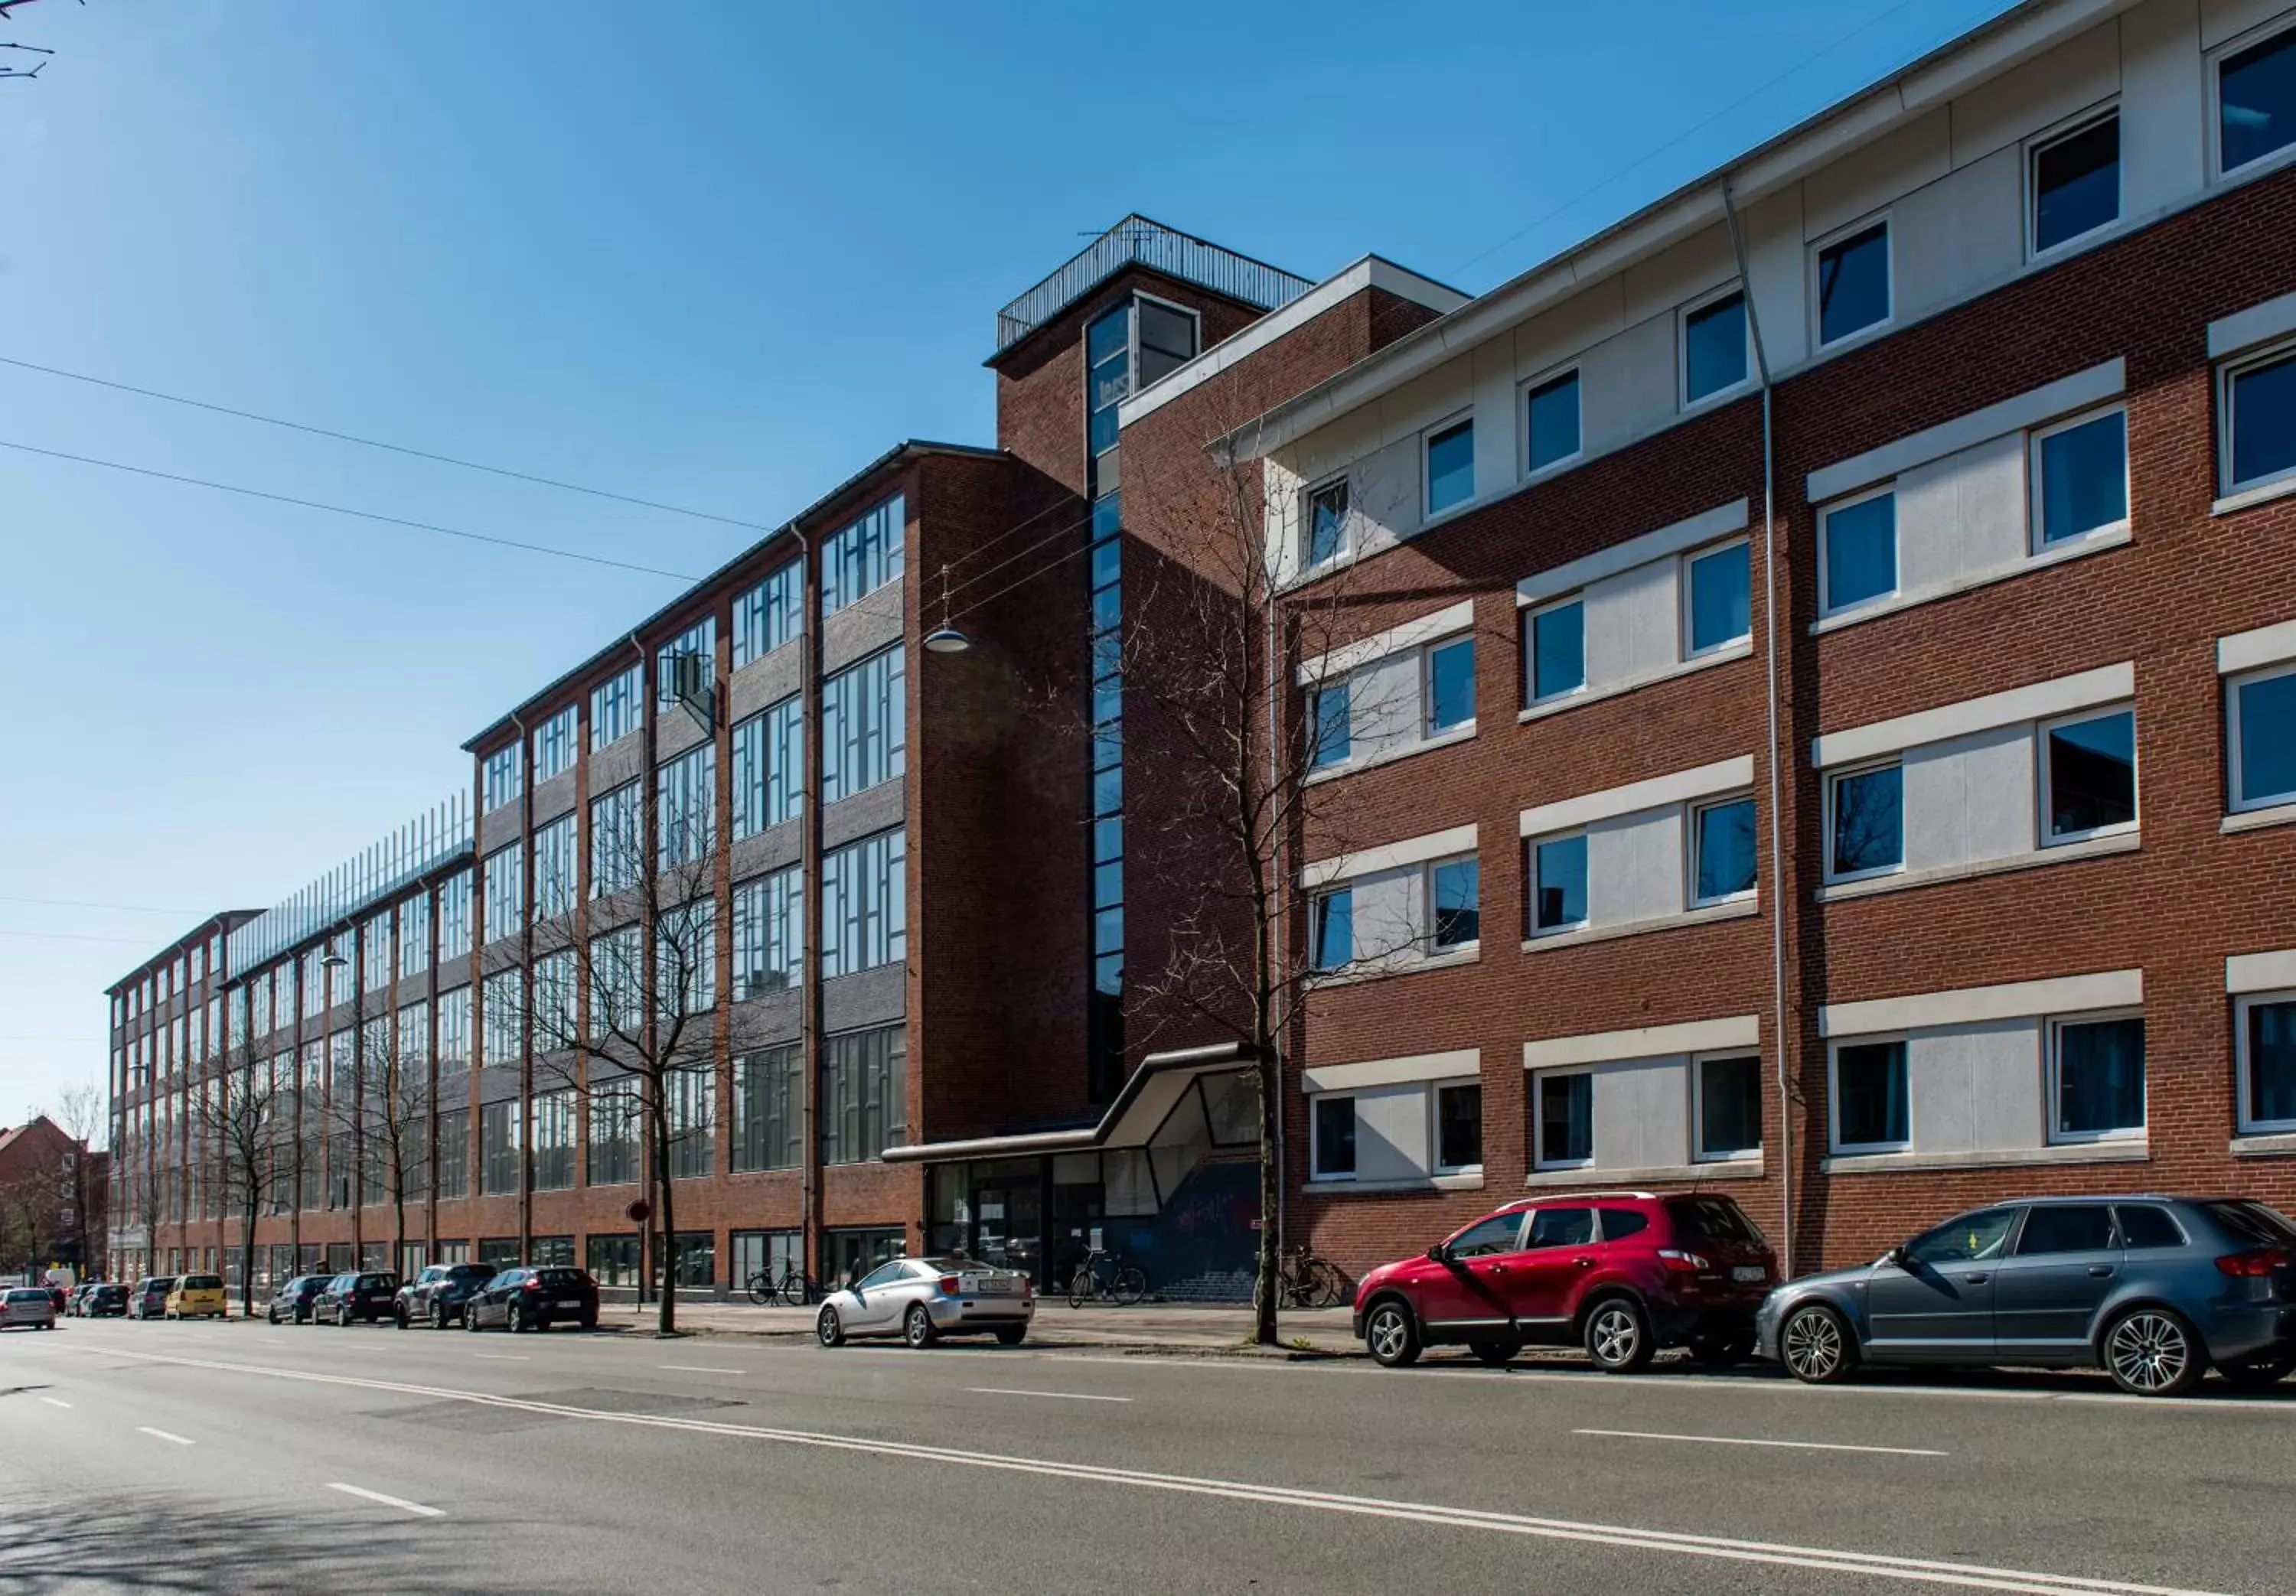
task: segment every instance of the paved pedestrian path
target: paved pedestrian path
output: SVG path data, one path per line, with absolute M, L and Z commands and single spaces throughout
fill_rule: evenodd
M 1128 1308 L 1096 1304 L 1072 1310 L 1062 1298 L 1040 1297 L 1029 1339 L 1041 1345 L 1116 1347 L 1137 1351 L 1203 1352 L 1237 1349 L 1248 1340 L 1253 1319 L 1247 1305 L 1144 1305 Z M 676 1307 L 679 1330 L 711 1335 L 809 1336 L 816 1309 L 681 1298 Z M 1343 1308 L 1286 1311 L 1279 1315 L 1279 1333 L 1288 1351 L 1327 1355 L 1360 1353 L 1360 1344 L 1352 1338 L 1349 1310 Z M 658 1305 L 609 1302 L 602 1306 L 602 1325 L 635 1330 L 651 1330 L 658 1314 Z

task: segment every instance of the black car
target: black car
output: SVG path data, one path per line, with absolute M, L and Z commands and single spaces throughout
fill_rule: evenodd
M 394 1301 L 393 1315 L 400 1330 L 418 1322 L 440 1330 L 462 1319 L 463 1303 L 492 1278 L 496 1272 L 489 1264 L 466 1263 L 426 1265 L 414 1279 L 400 1286 Z
M 386 1272 L 351 1272 L 336 1275 L 328 1281 L 311 1305 L 312 1322 L 328 1321 L 341 1327 L 360 1320 L 376 1323 L 390 1315 L 399 1281 L 397 1274 Z
M 76 1315 L 84 1317 L 127 1316 L 129 1298 L 127 1288 L 124 1284 L 106 1282 L 90 1286 L 79 1297 L 76 1305 Z
M 492 1323 L 504 1323 L 512 1332 L 547 1329 L 552 1322 L 578 1322 L 585 1329 L 595 1328 L 599 1301 L 596 1285 L 584 1269 L 567 1266 L 514 1266 L 494 1275 L 463 1304 L 464 1328 L 474 1331 Z
M 334 1277 L 321 1273 L 299 1275 L 286 1281 L 276 1289 L 266 1309 L 266 1319 L 274 1325 L 285 1322 L 299 1324 L 310 1319 L 316 1298 Z

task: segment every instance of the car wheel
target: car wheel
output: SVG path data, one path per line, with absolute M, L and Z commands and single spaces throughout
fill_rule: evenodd
M 1796 1310 L 1786 1320 L 1779 1334 L 1779 1356 L 1790 1373 L 1805 1383 L 1825 1384 L 1845 1380 L 1855 1369 L 1857 1353 L 1844 1319 L 1832 1307 L 1812 1304 Z
M 402 1331 L 407 1330 L 410 1324 L 410 1316 L 406 1308 L 402 1305 L 394 1308 L 393 1316 L 396 1328 Z
M 474 1303 L 465 1303 L 463 1312 L 463 1325 L 466 1331 L 476 1333 L 480 1329 L 480 1325 Z
M 594 1312 L 584 1315 L 578 1321 L 580 1328 L 586 1331 L 594 1330 L 598 1323 L 598 1317 Z
M 430 1328 L 435 1330 L 443 1330 L 447 1328 L 448 1319 L 445 1305 L 434 1299 L 430 1305 Z
M 995 1332 L 996 1339 L 1000 1346 L 1015 1346 L 1022 1344 L 1027 1335 L 1027 1326 L 999 1327 Z
M 2242 1389 L 2263 1389 L 2276 1384 L 2296 1368 L 2296 1354 L 2284 1354 L 2218 1364 L 2218 1371 L 2228 1382 Z
M 279 1318 L 275 1305 L 266 1308 L 266 1318 L 269 1324 L 275 1327 L 279 1322 Z
M 2108 1328 L 2103 1339 L 2103 1364 L 2116 1384 L 2124 1391 L 2141 1395 L 2176 1395 L 2189 1392 L 2205 1374 L 2207 1360 L 2194 1332 L 2183 1317 L 2166 1308 L 2139 1307 L 2121 1315 Z
M 523 1308 L 518 1303 L 512 1303 L 506 1311 L 506 1327 L 511 1334 L 521 1334 L 528 1330 L 529 1324 Z
M 847 1338 L 840 1314 L 834 1305 L 824 1304 L 817 1314 L 816 1330 L 817 1339 L 822 1346 L 833 1348 L 843 1346 Z
M 924 1348 L 931 1346 L 939 1336 L 927 1307 L 920 1303 L 910 1305 L 904 1317 L 904 1339 L 913 1348 Z
M 1401 1368 L 1414 1363 L 1421 1354 L 1422 1346 L 1414 1318 L 1409 1308 L 1400 1301 L 1390 1297 L 1374 1307 L 1366 1319 L 1364 1331 L 1366 1347 L 1374 1360 L 1385 1368 Z
M 1648 1318 L 1638 1303 L 1627 1297 L 1611 1297 L 1598 1302 L 1587 1315 L 1584 1326 L 1586 1352 L 1598 1369 L 1608 1374 L 1633 1373 L 1647 1366 L 1655 1349 Z
M 1694 1336 L 1688 1344 L 1692 1357 L 1701 1367 L 1714 1371 L 1726 1370 L 1744 1362 L 1753 1352 L 1756 1338 L 1749 1330 L 1724 1332 L 1709 1332 Z
M 1511 1339 L 1501 1340 L 1480 1340 L 1470 1343 L 1470 1350 L 1478 1361 L 1488 1366 L 1504 1367 L 1521 1351 L 1521 1343 Z

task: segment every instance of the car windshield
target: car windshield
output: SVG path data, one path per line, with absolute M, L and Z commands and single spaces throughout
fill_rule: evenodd
M 2215 1201 L 2202 1205 L 2210 1216 L 2233 1235 L 2261 1246 L 2286 1246 L 2296 1242 L 2296 1224 L 2276 1210 L 2261 1203 L 2246 1200 Z
M 1686 1240 L 1738 1242 L 1760 1245 L 1766 1238 L 1733 1199 L 1721 1196 L 1687 1196 L 1669 1199 L 1665 1206 L 1678 1235 Z
M 535 1271 L 536 1279 L 546 1286 L 558 1287 L 578 1287 L 584 1283 L 586 1278 L 580 1270 L 569 1267 L 545 1267 Z
M 16 1289 L 9 1290 L 7 1301 L 12 1302 L 38 1302 L 45 1303 L 50 1300 L 48 1292 L 41 1289 Z
M 944 1255 L 919 1260 L 936 1273 L 980 1273 L 993 1272 L 996 1266 L 976 1259 L 956 1255 Z
M 360 1277 L 358 1284 L 362 1289 L 394 1289 L 398 1282 L 396 1277 L 390 1274 L 371 1274 Z
M 220 1277 L 207 1275 L 185 1276 L 180 1283 L 180 1289 L 186 1290 L 212 1290 L 224 1289 Z

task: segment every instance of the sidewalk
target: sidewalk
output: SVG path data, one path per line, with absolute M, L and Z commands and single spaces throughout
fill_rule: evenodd
M 1040 1297 L 1028 1341 L 1035 1346 L 1100 1346 L 1137 1353 L 1242 1351 L 1252 1324 L 1249 1305 L 1144 1305 L 1128 1308 L 1097 1304 L 1072 1310 L 1061 1298 Z M 810 1337 L 817 1309 L 680 1298 L 676 1317 L 680 1330 L 699 1335 Z M 1363 1348 L 1352 1337 L 1349 1309 L 1283 1310 L 1279 1316 L 1279 1335 L 1289 1353 L 1308 1355 L 1359 1355 Z M 651 1330 L 658 1312 L 658 1305 L 611 1302 L 601 1305 L 601 1326 L 628 1330 Z

